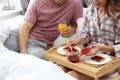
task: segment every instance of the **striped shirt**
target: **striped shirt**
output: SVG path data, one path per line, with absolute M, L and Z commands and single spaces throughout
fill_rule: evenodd
M 92 6 L 91 5 L 88 9 L 88 11 L 87 11 L 85 16 L 83 25 L 82 29 L 83 29 L 81 33 L 81 37 L 84 37 L 88 43 L 98 43 L 106 45 L 113 46 L 114 48 L 115 55 L 118 57 L 120 57 L 120 16 L 118 16 L 118 13 L 115 13 L 115 16 L 118 21 L 115 25 L 112 20 L 109 18 L 107 14 L 106 14 L 102 17 L 101 21 L 98 21 L 98 18 L 97 9 Z

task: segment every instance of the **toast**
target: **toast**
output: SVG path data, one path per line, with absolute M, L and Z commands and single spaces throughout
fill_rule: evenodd
M 82 49 L 81 52 L 82 55 L 87 55 L 91 54 L 92 50 L 90 47 L 86 47 Z
M 92 59 L 92 60 L 97 62 L 101 62 L 104 61 L 105 58 L 97 55 L 90 58 Z

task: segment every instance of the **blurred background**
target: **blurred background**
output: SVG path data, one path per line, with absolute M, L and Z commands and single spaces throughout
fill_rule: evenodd
M 3 20 L 7 19 L 14 16 L 18 15 L 18 13 L 22 10 L 20 2 L 20 0 L 0 0 L 0 21 Z

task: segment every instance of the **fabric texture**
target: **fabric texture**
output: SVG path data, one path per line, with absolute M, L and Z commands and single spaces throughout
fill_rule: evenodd
M 35 56 L 41 58 L 39 59 L 44 59 L 43 54 L 48 48 L 46 43 L 45 43 L 31 39 L 29 39 L 28 42 L 27 48 L 28 54 L 31 54 Z M 19 51 L 18 40 L 18 29 L 14 29 L 9 36 L 9 39 L 8 37 L 4 43 L 4 46 L 8 48 L 10 50 L 16 51 L 17 52 L 21 52 Z M 13 42 L 15 43 L 10 43 Z
M 25 20 L 26 20 L 31 23 L 34 24 L 34 29 L 33 27 L 31 31 L 30 32 L 30 38 L 43 42 L 47 43 L 49 45 L 53 44 L 54 40 L 58 37 L 59 34 L 57 26 L 58 25 L 58 21 L 62 19 L 65 19 L 67 21 L 67 25 L 74 24 L 76 24 L 76 19 L 80 17 L 82 17 L 83 10 L 82 9 L 82 5 L 80 1 L 78 0 L 68 0 L 65 4 L 61 6 L 56 4 L 53 0 L 35 0 L 31 2 L 33 3 L 31 4 L 30 5 L 25 15 Z
M 76 79 L 69 75 L 65 73 L 64 72 L 64 71 L 60 69 L 57 65 L 47 61 L 43 60 L 40 59 L 34 56 L 25 54 L 19 54 L 15 52 L 11 51 L 10 51 L 6 48 L 0 43 L 0 64 L 1 62 L 0 69 L 0 80 L 76 80 Z
M 0 42 L 2 43 L 6 42 L 5 41 L 8 37 L 11 31 L 10 27 L 7 25 L 6 25 L 2 22 L 0 22 Z

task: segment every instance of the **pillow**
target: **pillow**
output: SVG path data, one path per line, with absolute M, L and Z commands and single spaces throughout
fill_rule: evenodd
M 79 18 L 75 21 L 77 21 L 77 32 L 76 30 L 77 34 L 78 36 L 79 34 L 79 38 L 82 30 L 84 19 L 85 18 Z
M 10 27 L 9 26 L 4 24 L 5 23 L 0 22 L 0 42 L 3 44 L 5 40 L 6 40 L 9 35 L 11 31 Z
M 24 15 L 26 11 L 30 0 L 21 0 L 21 4 L 22 8 L 21 14 Z

